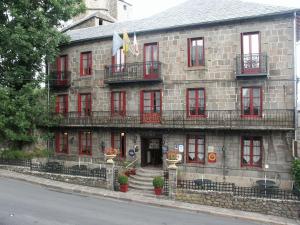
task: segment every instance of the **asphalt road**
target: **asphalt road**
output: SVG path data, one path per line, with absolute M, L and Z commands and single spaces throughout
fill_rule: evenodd
M 0 225 L 242 225 L 252 225 L 260 223 L 250 222 L 227 217 L 216 216 L 209 214 L 199 213 L 140 204 L 136 203 L 82 195 L 74 193 L 68 193 L 50 189 L 21 181 L 11 180 L 13 179 L 0 178 Z

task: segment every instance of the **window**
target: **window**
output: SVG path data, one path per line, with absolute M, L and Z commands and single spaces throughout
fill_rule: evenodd
M 153 79 L 153 78 L 157 78 L 159 73 L 158 54 L 158 43 L 150 43 L 144 45 L 144 78 Z
M 67 115 L 68 111 L 68 95 L 59 95 L 57 96 L 56 97 L 56 113 L 61 114 Z
M 123 90 L 122 92 L 111 92 L 111 109 L 112 115 L 119 115 L 124 116 L 126 113 L 126 94 Z
M 189 135 L 187 138 L 187 162 L 196 163 L 205 163 L 205 137 L 203 136 L 193 135 Z
M 198 66 L 204 66 L 205 62 L 204 57 L 204 38 L 200 37 L 202 38 L 192 38 L 188 39 L 188 65 L 189 67 Z
M 92 133 L 89 131 L 80 131 L 79 134 L 79 154 L 82 155 L 92 155 Z
M 260 72 L 260 39 L 259 32 L 252 32 L 250 33 L 242 33 L 242 48 L 241 46 L 242 52 L 242 72 L 244 73 L 251 74 L 251 73 L 255 74 Z
M 245 116 L 261 116 L 262 114 L 262 92 L 260 87 L 245 87 L 241 89 L 242 91 L 242 115 Z
M 298 14 L 296 17 L 296 40 L 297 42 L 300 41 L 300 17 Z
M 81 53 L 80 58 L 80 75 L 83 76 L 92 75 L 92 52 L 83 52 L 85 53 Z
M 84 94 L 79 94 L 78 97 L 78 111 L 79 115 L 84 116 L 91 116 L 92 106 L 91 99 L 91 95 L 90 93 L 86 93 Z
M 124 132 L 120 133 L 116 132 L 112 132 L 111 135 L 111 144 L 112 148 L 114 148 L 118 149 L 120 153 L 120 157 L 122 158 L 126 158 L 126 136 Z
M 204 116 L 205 114 L 205 89 L 201 88 L 197 88 L 199 89 L 188 89 L 187 92 L 187 115 L 190 116 Z
M 60 81 L 65 81 L 67 79 L 68 63 L 68 56 L 66 55 L 64 55 L 57 58 L 57 80 Z
M 123 51 L 123 48 L 121 48 L 117 51 L 116 55 L 112 57 L 113 72 L 117 73 L 118 72 L 122 72 L 124 71 L 125 63 L 125 55 Z
M 57 132 L 55 136 L 55 145 L 56 145 L 55 147 L 56 153 L 61 153 L 68 154 L 68 133 L 66 132 Z
M 160 122 L 161 106 L 162 103 L 161 98 L 161 91 L 142 91 L 141 94 L 141 113 L 143 117 L 142 120 L 143 122 L 148 123 L 146 122 L 152 123 L 156 123 Z
M 241 162 L 241 166 L 261 167 L 262 165 L 262 138 L 260 137 L 242 137 L 242 145 Z

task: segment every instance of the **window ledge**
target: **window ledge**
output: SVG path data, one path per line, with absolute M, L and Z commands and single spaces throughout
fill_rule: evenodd
M 202 66 L 196 66 L 188 67 L 188 65 L 185 69 L 185 71 L 190 71 L 201 70 L 205 70 L 206 69 L 204 65 Z

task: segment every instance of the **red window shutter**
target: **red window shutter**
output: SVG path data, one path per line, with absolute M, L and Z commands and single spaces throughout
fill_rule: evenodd
M 140 91 L 140 112 L 143 113 L 144 111 L 144 91 Z
M 78 113 L 80 117 L 81 114 L 81 95 L 79 92 L 78 97 Z
M 123 114 L 126 115 L 126 92 L 124 92 L 126 91 L 122 92 L 123 98 L 123 104 L 122 102 L 123 106 Z
M 186 92 L 186 113 L 188 117 L 190 115 L 189 111 L 190 113 L 189 108 L 189 89 L 187 89 Z
M 113 116 L 114 112 L 114 92 L 111 92 L 111 113 Z
M 57 132 L 55 135 L 55 146 L 56 152 L 59 152 L 60 150 L 60 133 Z
M 65 112 L 67 115 L 68 111 L 68 95 L 65 95 Z
M 88 55 L 88 61 L 89 71 L 89 75 L 92 75 L 92 53 L 91 51 Z
M 80 56 L 80 76 L 83 76 L 83 53 L 81 53 Z
M 91 115 L 92 109 L 92 101 L 91 94 L 88 94 L 88 106 L 89 112 Z
M 60 96 L 56 96 L 56 103 L 55 112 L 58 113 L 59 113 L 59 108 L 60 110 L 59 104 L 59 100 Z

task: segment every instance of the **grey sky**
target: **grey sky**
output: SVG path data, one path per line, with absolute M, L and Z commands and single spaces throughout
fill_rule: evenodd
M 137 19 L 153 15 L 166 9 L 177 5 L 183 2 L 188 1 L 186 0 L 134 0 L 126 0 L 130 3 L 133 4 L 133 19 Z M 295 7 L 300 8 L 300 0 L 244 0 L 242 1 L 255 2 L 273 5 L 279 5 L 289 7 Z M 194 0 L 190 0 L 190 4 L 192 4 Z

